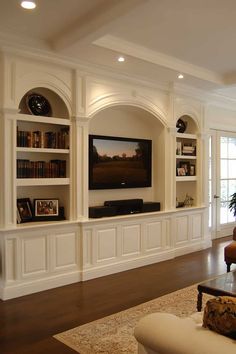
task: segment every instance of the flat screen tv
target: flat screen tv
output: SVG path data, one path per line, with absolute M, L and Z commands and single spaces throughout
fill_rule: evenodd
M 93 135 L 89 135 L 89 190 L 102 189 L 132 188 L 147 187 L 151 187 L 152 165 L 152 141 L 144 139 Z

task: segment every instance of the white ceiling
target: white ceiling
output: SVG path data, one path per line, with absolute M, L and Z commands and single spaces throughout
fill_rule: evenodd
M 19 4 L 20 0 L 0 0 L 0 43 L 7 45 L 13 44 L 20 46 L 46 51 L 81 62 L 87 62 L 104 67 L 123 74 L 130 74 L 135 77 L 169 84 L 178 81 L 177 74 L 181 71 L 185 76 L 183 82 L 192 86 L 209 90 L 228 96 L 236 98 L 236 0 L 81 0 L 36 0 L 37 6 L 35 10 L 29 11 L 22 9 Z M 116 59 L 120 53 L 126 57 L 125 63 L 118 63 Z

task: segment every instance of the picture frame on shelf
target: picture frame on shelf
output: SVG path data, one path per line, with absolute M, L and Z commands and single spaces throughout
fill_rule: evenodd
M 17 199 L 17 223 L 22 223 L 29 222 L 33 220 L 33 215 L 31 202 L 29 198 L 19 198 L 21 199 Z
M 184 168 L 185 172 L 185 176 L 189 176 L 190 174 L 190 162 L 188 161 L 179 161 L 179 165 L 178 168 Z
M 59 199 L 34 199 L 33 206 L 34 204 L 34 215 L 33 220 L 36 221 L 52 221 L 63 220 L 65 219 L 64 214 L 64 209 L 63 207 L 59 207 Z
M 178 167 L 177 170 L 177 176 L 186 176 L 186 172 L 184 167 Z
M 176 144 L 176 155 L 181 155 L 182 153 L 182 145 L 181 141 L 177 141 Z
M 34 199 L 34 217 L 45 217 L 58 216 L 59 214 L 59 199 Z
M 190 176 L 195 176 L 196 174 L 196 172 L 195 165 L 191 164 L 190 167 Z

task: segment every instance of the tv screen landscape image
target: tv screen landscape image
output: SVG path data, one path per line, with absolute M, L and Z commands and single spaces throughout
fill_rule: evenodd
M 93 135 L 89 135 L 89 189 L 103 189 L 124 188 L 128 188 L 151 187 L 152 144 L 152 140 L 116 137 Z

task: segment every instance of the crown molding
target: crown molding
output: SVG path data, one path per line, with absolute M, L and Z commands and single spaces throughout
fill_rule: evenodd
M 185 96 L 191 98 L 197 99 L 203 103 L 203 104 L 207 104 L 208 106 L 212 105 L 215 106 L 234 111 L 236 111 L 236 99 L 219 94 L 214 92 L 210 92 L 205 90 L 203 90 L 186 85 L 182 84 L 175 84 L 170 88 L 174 94 L 174 95 L 178 95 Z
M 71 69 L 79 72 L 81 76 L 89 76 L 94 75 L 99 76 L 103 79 L 115 80 L 127 83 L 131 85 L 135 85 L 144 87 L 148 89 L 160 90 L 168 94 L 185 96 L 193 99 L 197 99 L 204 104 L 212 105 L 235 111 L 236 109 L 236 99 L 224 95 L 193 87 L 188 85 L 177 83 L 166 83 L 147 80 L 139 77 L 118 72 L 108 67 L 86 62 L 61 55 L 51 51 L 35 48 L 32 51 L 32 47 L 15 43 L 7 43 L 0 38 L 0 54 L 3 56 L 8 54 L 17 57 L 28 59 L 33 59 L 37 61 L 42 61 L 46 63 L 51 63 Z
M 1 55 L 8 54 L 18 57 L 21 57 L 27 59 L 33 59 L 38 61 L 42 61 L 46 63 L 51 63 L 71 69 L 80 71 L 84 75 L 100 75 L 103 79 L 106 78 L 114 79 L 128 83 L 133 85 L 144 86 L 147 88 L 162 90 L 162 91 L 169 92 L 169 85 L 168 83 L 146 80 L 140 77 L 123 73 L 119 73 L 115 70 L 106 66 L 98 65 L 86 61 L 82 61 L 78 59 L 74 59 L 70 57 L 47 50 L 43 49 L 33 48 L 28 46 L 15 43 L 6 43 L 0 39 L 0 51 Z

